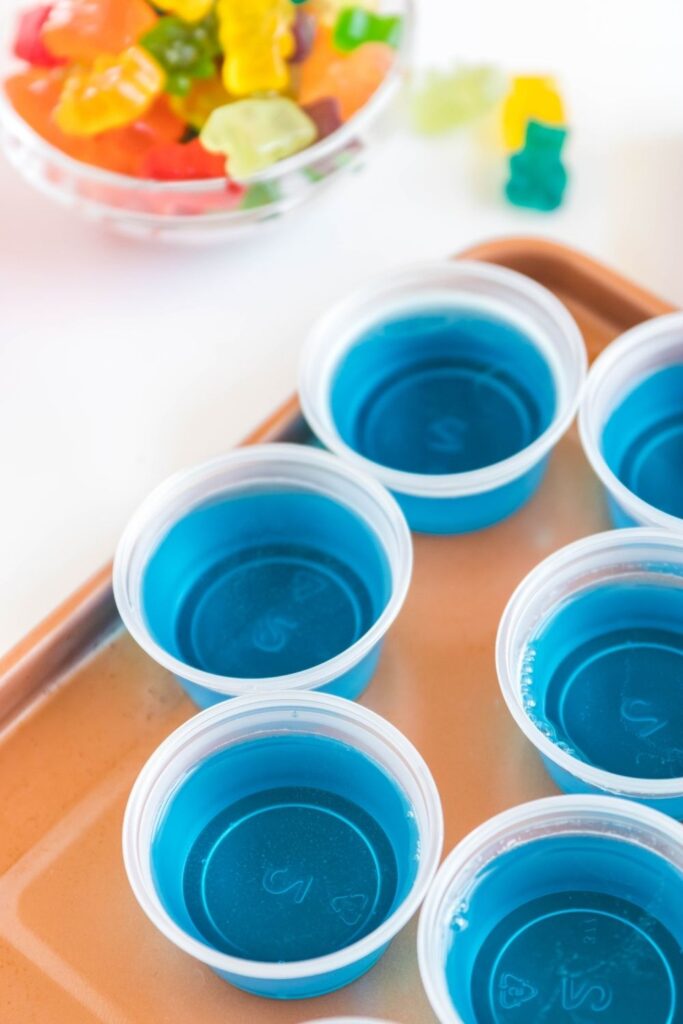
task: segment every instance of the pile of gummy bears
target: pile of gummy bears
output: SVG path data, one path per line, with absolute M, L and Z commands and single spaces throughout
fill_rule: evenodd
M 5 91 L 14 109 L 34 131 L 71 158 L 103 169 L 139 178 L 176 182 L 227 177 L 239 182 L 331 134 L 363 107 L 385 78 L 394 61 L 402 27 L 400 16 L 383 16 L 363 6 L 346 6 L 335 0 L 137 0 L 59 0 L 21 13 L 13 50 L 28 66 L 6 79 Z
M 562 152 L 568 133 L 564 103 L 554 78 L 548 75 L 517 75 L 510 82 L 501 71 L 489 66 L 462 67 L 444 73 L 434 69 L 417 81 L 410 98 L 410 113 L 415 130 L 426 135 L 437 135 L 470 125 L 492 111 L 499 122 L 495 134 L 507 157 L 509 174 L 505 186 L 505 195 L 512 204 L 541 211 L 552 211 L 562 204 L 569 176 L 562 161 Z

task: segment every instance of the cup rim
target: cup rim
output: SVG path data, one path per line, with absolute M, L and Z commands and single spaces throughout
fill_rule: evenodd
M 276 442 L 271 444 L 248 445 L 176 473 L 156 487 L 139 506 L 130 519 L 117 546 L 113 566 L 113 590 L 118 611 L 127 630 L 147 654 L 178 677 L 225 697 L 282 690 L 306 690 L 321 687 L 338 678 L 359 663 L 385 635 L 397 617 L 406 599 L 412 573 L 413 559 L 412 539 L 406 520 L 396 501 L 380 484 L 349 466 L 332 454 L 302 445 Z M 155 640 L 146 624 L 139 599 L 141 576 L 130 579 L 132 563 L 141 539 L 159 514 L 172 508 L 191 490 L 199 484 L 207 484 L 218 474 L 241 466 L 266 464 L 274 458 L 281 465 L 280 475 L 272 477 L 273 485 L 285 481 L 288 467 L 317 469 L 344 480 L 363 492 L 373 503 L 385 520 L 396 549 L 393 555 L 385 538 L 352 504 L 347 505 L 366 525 L 382 548 L 391 572 L 391 593 L 383 610 L 367 631 L 350 646 L 328 660 L 293 673 L 261 678 L 225 676 L 199 669 L 172 655 Z M 157 542 L 189 509 L 179 515 L 165 516 L 164 529 Z M 206 495 L 206 501 L 225 491 L 225 485 Z
M 641 363 L 671 345 L 670 331 L 681 332 L 681 358 L 683 362 L 683 312 L 673 312 L 646 320 L 627 331 L 607 346 L 594 361 L 587 378 L 578 414 L 579 437 L 586 457 L 595 473 L 606 489 L 624 509 L 629 514 L 645 526 L 664 527 L 680 533 L 683 529 L 683 519 L 661 510 L 640 497 L 623 483 L 608 464 L 602 452 L 600 436 L 613 406 L 604 419 L 595 407 L 596 400 L 610 380 L 616 366 L 631 365 L 635 376 L 641 368 Z M 652 374 L 646 373 L 633 381 L 634 387 Z M 622 399 L 628 395 L 628 391 L 621 393 Z
M 443 979 L 444 969 L 434 956 L 439 929 L 439 918 L 455 879 L 468 865 L 480 870 L 499 856 L 502 850 L 486 854 L 487 848 L 498 839 L 529 831 L 529 842 L 533 837 L 533 826 L 545 822 L 565 823 L 573 817 L 590 817 L 597 822 L 616 821 L 624 825 L 637 826 L 669 844 L 673 842 L 683 851 L 683 836 L 680 824 L 659 811 L 618 797 L 598 794 L 551 796 L 522 803 L 497 814 L 472 830 L 458 843 L 442 863 L 425 899 L 419 918 L 417 942 L 418 962 L 422 983 L 430 1003 L 441 1024 L 464 1024 L 449 997 Z M 588 833 L 585 826 L 577 829 L 575 834 Z M 650 849 L 662 856 L 666 856 L 653 845 Z
M 634 527 L 626 529 L 615 529 L 591 535 L 570 543 L 551 554 L 533 567 L 516 588 L 508 601 L 499 624 L 496 640 L 496 668 L 501 693 L 511 714 L 521 731 L 541 755 L 578 780 L 611 794 L 636 799 L 673 799 L 683 797 L 683 777 L 649 779 L 619 774 L 590 764 L 562 749 L 543 733 L 524 710 L 518 695 L 518 665 L 514 664 L 511 649 L 520 629 L 520 618 L 529 601 L 542 591 L 551 587 L 562 571 L 579 562 L 601 554 L 625 552 L 631 544 L 657 551 L 675 550 L 683 555 L 683 538 L 665 530 L 647 527 Z M 548 594 L 548 613 L 555 607 Z
M 157 747 L 141 770 L 132 788 L 124 815 L 122 838 L 124 864 L 130 885 L 141 908 L 161 933 L 183 951 L 216 970 L 238 977 L 270 981 L 301 980 L 343 969 L 381 950 L 407 923 L 419 907 L 436 872 L 441 857 L 444 830 L 443 813 L 438 791 L 430 769 L 412 742 L 394 726 L 375 712 L 356 703 L 330 694 L 290 692 L 284 691 L 271 698 L 249 695 L 209 707 L 181 725 Z M 398 906 L 379 926 L 362 938 L 339 950 L 318 957 L 284 963 L 249 960 L 226 954 L 187 934 L 173 919 L 163 906 L 153 883 L 150 865 L 145 866 L 144 855 L 139 848 L 141 822 L 156 782 L 164 769 L 171 765 L 178 751 L 186 748 L 216 724 L 251 712 L 277 710 L 319 710 L 362 730 L 377 743 L 397 755 L 422 795 L 430 831 L 419 837 L 420 858 L 412 887 Z M 404 793 L 405 788 L 397 774 L 393 779 Z
M 271 182 L 328 157 L 347 144 L 372 121 L 381 114 L 398 91 L 403 73 L 408 64 L 414 43 L 415 15 L 415 0 L 397 0 L 401 7 L 400 13 L 404 21 L 402 35 L 395 52 L 395 59 L 382 82 L 363 107 L 331 134 L 298 153 L 284 159 L 238 183 L 249 185 Z M 136 177 L 106 170 L 71 157 L 47 141 L 28 124 L 13 107 L 0 84 L 0 128 L 14 131 L 35 149 L 46 150 L 56 165 L 64 170 L 85 175 L 93 182 L 105 186 L 166 194 L 183 193 L 221 192 L 225 187 L 226 177 L 209 179 L 167 182 Z M 16 13 L 20 13 L 27 6 L 22 2 Z M 242 212 L 225 210 L 226 215 Z M 7 76 L 3 68 L 3 81 Z
M 317 437 L 331 450 L 377 479 L 393 492 L 418 497 L 462 497 L 486 492 L 511 482 L 536 465 L 553 447 L 570 426 L 577 411 L 588 363 L 583 337 L 568 309 L 547 289 L 530 278 L 506 267 L 475 260 L 452 259 L 419 262 L 376 276 L 341 300 L 314 323 L 305 339 L 299 366 L 299 395 L 304 415 Z M 453 285 L 453 291 L 465 293 L 468 278 L 489 287 L 508 291 L 505 298 L 474 295 L 465 304 L 474 308 L 494 305 L 508 308 L 510 321 L 515 323 L 522 315 L 509 296 L 515 294 L 525 305 L 523 319 L 530 323 L 535 315 L 552 323 L 567 345 L 568 354 L 554 361 L 541 349 L 555 379 L 569 376 L 565 367 L 571 358 L 575 363 L 576 382 L 570 382 L 563 401 L 558 400 L 552 419 L 544 431 L 528 445 L 504 460 L 466 472 L 438 474 L 425 474 L 400 470 L 376 462 L 359 453 L 340 436 L 329 408 L 329 387 L 334 372 L 349 345 L 330 356 L 330 338 L 337 333 L 337 321 L 348 319 L 368 301 L 381 296 L 389 286 L 408 289 L 438 279 L 443 282 L 447 277 Z M 322 378 L 325 389 L 324 395 L 319 383 Z M 535 334 L 544 333 L 540 324 Z

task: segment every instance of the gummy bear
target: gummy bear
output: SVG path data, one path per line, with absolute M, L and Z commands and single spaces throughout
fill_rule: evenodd
M 189 92 L 194 79 L 207 79 L 213 77 L 216 70 L 215 61 L 221 52 L 217 36 L 217 21 L 213 14 L 200 21 L 192 24 L 175 17 L 162 17 L 152 29 L 141 38 L 140 44 L 154 56 L 166 73 L 166 91 L 173 95 L 186 96 Z
M 173 143 L 157 146 L 147 151 L 140 164 L 140 175 L 157 180 L 176 181 L 220 178 L 225 176 L 225 159 L 222 155 L 209 153 L 197 138 L 187 143 Z
M 25 10 L 19 14 L 13 48 L 14 55 L 34 66 L 48 68 L 58 66 L 64 63 L 64 59 L 56 56 L 49 51 L 42 40 L 42 29 L 52 10 L 52 4 L 33 7 Z
M 318 139 L 326 138 L 339 128 L 342 123 L 339 101 L 333 97 L 327 97 L 318 100 L 302 108 L 315 124 Z
M 282 159 L 304 149 L 316 139 L 315 123 L 291 99 L 281 97 L 241 99 L 218 109 L 212 113 L 201 132 L 200 139 L 205 148 L 213 153 L 221 153 L 227 158 L 229 174 L 238 180 L 246 178 Z
M 383 16 L 375 14 L 362 7 L 354 7 L 342 8 L 335 25 L 333 38 L 335 47 L 341 52 L 349 52 L 366 42 L 383 42 L 395 47 L 399 44 L 402 28 L 402 18 L 398 16 Z
M 4 84 L 6 94 L 13 107 L 19 115 L 32 129 L 49 143 L 75 159 L 86 159 L 90 149 L 86 140 L 73 139 L 63 134 L 53 120 L 52 113 L 63 89 L 66 73 L 64 67 L 50 69 L 38 68 L 29 68 L 9 77 Z
M 43 27 L 42 38 L 47 49 L 56 56 L 76 60 L 91 61 L 104 54 L 116 54 L 135 44 L 140 36 L 151 30 L 157 20 L 157 16 L 145 0 L 57 0 L 52 9 Z
M 461 67 L 451 72 L 430 71 L 416 86 L 410 95 L 410 114 L 415 129 L 425 134 L 437 134 L 458 128 L 481 116 L 494 107 L 501 95 L 505 84 L 505 79 L 496 69 L 486 66 Z
M 510 177 L 506 187 L 506 197 L 515 205 L 542 211 L 551 211 L 561 205 L 567 183 L 568 176 L 560 158 L 567 133 L 566 129 L 554 127 L 531 120 L 527 126 L 525 144 L 521 151 L 510 156 Z
M 551 125 L 562 125 L 566 123 L 563 102 L 553 77 L 543 76 L 519 76 L 513 79 L 511 89 L 504 102 L 502 113 L 502 125 L 504 145 L 510 153 L 518 150 L 524 145 L 527 122 L 531 120 Z
M 171 105 L 175 112 L 187 122 L 195 131 L 200 131 L 213 110 L 230 102 L 232 98 L 225 89 L 220 75 L 214 75 L 211 79 L 195 80 L 188 95 L 184 97 L 171 97 Z
M 203 20 L 211 11 L 214 5 L 214 0 L 155 0 L 154 5 L 159 9 L 175 15 L 179 18 L 186 22 L 195 22 Z
M 305 10 L 298 10 L 296 15 L 292 30 L 294 41 L 294 48 L 289 60 L 291 64 L 298 64 L 303 62 L 309 55 L 313 47 L 316 31 L 316 23 L 314 17 Z
M 143 114 L 163 90 L 165 83 L 165 73 L 153 57 L 138 45 L 114 57 L 104 55 L 97 58 L 90 67 L 75 67 L 68 76 L 54 114 L 56 123 L 65 133 L 80 136 L 92 136 L 130 123 Z
M 54 121 L 52 114 L 62 92 L 67 72 L 63 68 L 49 69 L 31 68 L 9 78 L 5 84 L 6 93 L 15 110 L 29 126 L 49 143 L 71 158 L 117 173 L 137 175 L 140 158 L 151 146 L 179 140 L 184 129 L 184 122 L 171 111 L 163 96 L 142 117 L 126 127 L 91 138 L 71 136 L 63 133 Z
M 242 97 L 255 92 L 282 91 L 288 87 L 290 76 L 287 60 L 294 52 L 295 42 L 292 30 L 295 11 L 289 0 L 218 0 L 217 9 L 220 26 L 220 40 L 225 54 L 223 78 L 226 89 L 233 95 Z
M 395 58 L 394 50 L 385 43 L 364 43 L 349 54 L 341 54 L 333 47 L 331 30 L 319 25 L 312 53 L 302 66 L 298 98 L 302 105 L 308 105 L 322 98 L 333 96 L 339 101 L 342 119 L 346 121 L 363 106 L 384 80 Z

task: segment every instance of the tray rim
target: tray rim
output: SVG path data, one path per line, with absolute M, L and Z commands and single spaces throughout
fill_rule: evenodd
M 76 655 L 81 655 L 120 624 L 113 598 L 110 561 L 61 602 L 0 658 L 0 727 L 9 725 L 31 699 L 71 665 Z M 674 306 L 605 264 L 568 245 L 535 236 L 506 236 L 477 243 L 456 254 L 455 259 L 473 259 L 511 267 L 525 273 L 542 263 L 546 270 L 544 279 L 561 278 L 576 282 L 575 286 L 596 295 L 602 293 L 602 301 L 624 311 L 624 322 L 642 322 L 644 309 L 648 310 L 647 318 L 670 312 Z M 284 401 L 272 414 L 249 433 L 240 444 L 247 445 L 276 438 L 300 411 L 298 397 L 294 394 Z

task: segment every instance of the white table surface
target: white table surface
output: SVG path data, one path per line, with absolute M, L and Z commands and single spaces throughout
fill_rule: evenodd
M 479 240 L 507 234 L 537 234 L 578 246 L 683 305 L 683 4 L 676 0 L 496 0 L 419 0 L 418 64 L 426 66 L 456 58 L 497 63 L 518 72 L 551 71 L 559 76 L 571 111 L 573 136 L 568 155 L 573 181 L 567 206 L 552 216 L 513 210 L 499 196 L 500 167 L 465 134 L 425 142 L 402 125 L 366 168 L 264 238 L 206 249 L 163 248 L 116 239 L 82 223 L 31 190 L 0 160 L 0 599 L 0 651 L 10 646 L 110 556 L 126 519 L 148 490 L 174 470 L 228 449 L 294 389 L 298 350 L 307 327 L 328 304 L 371 274 L 413 259 L 443 256 Z

